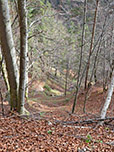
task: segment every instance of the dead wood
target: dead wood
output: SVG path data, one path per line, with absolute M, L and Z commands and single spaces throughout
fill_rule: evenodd
M 56 120 L 55 123 L 58 123 L 71 125 L 72 123 L 72 125 L 79 124 L 87 124 L 96 123 L 108 120 L 110 120 L 110 122 L 114 120 L 114 117 L 108 117 L 103 119 L 99 118 L 91 119 L 87 120 L 75 121 L 62 121 Z
M 93 127 L 89 126 L 79 126 L 67 125 L 62 126 L 64 127 L 77 128 L 86 129 L 90 128 L 91 129 Z

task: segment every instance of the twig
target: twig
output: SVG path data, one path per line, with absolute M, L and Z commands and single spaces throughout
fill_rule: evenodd
M 18 18 L 18 14 L 17 13 L 11 25 L 12 28 L 14 24 L 17 18 Z
M 87 126 L 77 126 L 67 125 L 62 126 L 65 127 L 69 127 L 73 128 L 71 127 L 75 128 L 88 129 L 88 128 L 91 129 L 93 127 Z

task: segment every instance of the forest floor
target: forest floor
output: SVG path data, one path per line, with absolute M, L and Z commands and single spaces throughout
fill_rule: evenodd
M 71 111 L 73 102 L 73 98 L 72 94 L 68 94 L 66 97 L 62 96 L 58 97 L 48 97 L 48 98 L 40 93 L 36 93 L 35 95 L 30 97 L 28 101 L 25 105 L 26 109 L 31 113 L 29 118 L 25 116 L 22 117 L 15 113 L 9 113 L 9 106 L 7 101 L 4 101 L 4 115 L 3 117 L 0 104 L 0 152 L 114 152 L 114 120 L 112 121 L 107 120 L 103 126 L 97 126 L 96 122 L 92 123 L 89 121 L 91 123 L 84 123 L 84 120 L 95 119 L 99 118 L 100 111 L 103 104 L 105 100 L 106 95 L 107 94 L 103 92 L 101 87 L 97 86 L 92 86 L 89 92 L 86 107 L 87 114 L 83 114 L 83 105 L 85 93 L 84 91 L 80 91 L 76 107 L 74 114 L 71 114 Z M 114 117 L 114 94 L 109 108 L 107 113 L 107 117 Z

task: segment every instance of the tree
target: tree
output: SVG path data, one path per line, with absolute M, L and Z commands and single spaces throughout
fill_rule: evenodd
M 84 3 L 84 10 L 83 23 L 82 33 L 81 46 L 80 59 L 79 67 L 77 80 L 76 89 L 74 101 L 72 109 L 72 113 L 74 113 L 75 108 L 77 100 L 78 93 L 80 88 L 81 79 L 80 76 L 82 65 L 82 60 L 83 54 L 84 44 L 85 32 L 86 18 L 87 4 L 87 0 L 85 0 Z
M 114 71 L 113 69 L 111 81 L 108 89 L 107 97 L 105 101 L 104 105 L 101 111 L 101 119 L 104 119 L 106 115 L 108 107 L 109 107 L 111 101 L 112 93 L 113 95 L 114 83 Z
M 24 114 L 25 110 L 24 108 L 24 104 L 25 98 L 24 100 L 25 95 L 26 77 L 27 77 L 26 70 L 26 60 L 28 47 L 27 46 L 27 27 L 26 8 L 26 0 L 19 0 L 18 3 L 19 16 L 20 34 L 20 81 L 19 78 L 19 72 L 16 60 L 16 50 L 15 50 L 13 38 L 12 33 L 10 18 L 9 14 L 8 1 L 6 0 L 0 0 L 0 31 L 1 31 L 0 35 L 0 39 L 2 48 L 2 52 L 6 63 L 6 67 L 8 75 L 8 79 L 10 88 L 10 105 L 12 110 L 18 110 L 19 113 Z
M 90 64 L 90 60 L 92 52 L 94 40 L 95 32 L 96 23 L 98 8 L 99 0 L 96 0 L 96 7 L 95 12 L 93 25 L 92 34 L 90 47 L 89 51 L 89 55 L 87 63 L 87 67 L 85 81 L 85 90 L 87 87 L 87 83 L 89 70 Z
M 8 2 L 7 0 L 0 0 L 0 32 L 1 30 L 0 35 L 0 39 L 2 48 L 2 52 L 6 63 L 6 67 L 8 75 L 8 79 L 10 87 L 10 101 L 11 109 L 15 109 L 17 108 L 18 92 L 19 77 L 17 65 L 16 60 L 16 51 L 14 46 L 14 42 L 13 39 L 11 26 L 9 13 Z
M 24 113 L 24 109 L 25 110 L 24 108 L 25 98 L 25 93 L 27 74 L 27 60 L 28 56 L 27 58 L 28 50 L 28 41 L 27 26 L 27 20 L 26 5 L 26 0 L 18 0 L 18 9 L 19 17 L 20 33 L 20 72 L 19 87 L 19 94 L 18 107 L 18 111 L 22 113 Z

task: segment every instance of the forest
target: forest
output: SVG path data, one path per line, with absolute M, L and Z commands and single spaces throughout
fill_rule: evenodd
M 114 152 L 114 1 L 112 0 L 0 0 L 0 152 Z

